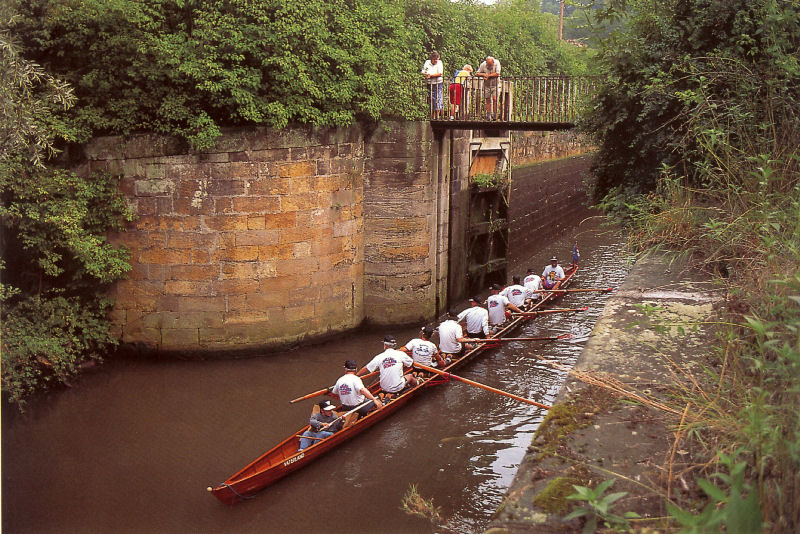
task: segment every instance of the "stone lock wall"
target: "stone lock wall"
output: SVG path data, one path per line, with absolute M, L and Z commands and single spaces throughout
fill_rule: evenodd
M 594 147 L 586 136 L 577 133 L 572 131 L 536 132 L 514 131 L 512 135 L 512 153 L 511 160 L 515 167 L 523 166 L 543 161 L 559 159 L 579 155 L 594 150 Z
M 353 128 L 275 131 L 264 129 L 226 132 L 214 149 L 201 153 L 192 152 L 173 139 L 148 135 L 124 139 L 117 137 L 98 138 L 85 147 L 88 170 L 103 169 L 122 175 L 122 187 L 137 217 L 127 230 L 111 238 L 131 249 L 131 278 L 118 282 L 110 292 L 116 302 L 112 317 L 121 341 L 143 348 L 186 352 L 231 351 L 276 347 L 353 328 L 367 319 L 377 322 L 409 322 L 434 315 L 435 284 L 430 276 L 436 244 L 431 212 L 435 210 L 427 154 L 431 137 L 424 123 L 394 123 L 369 131 Z

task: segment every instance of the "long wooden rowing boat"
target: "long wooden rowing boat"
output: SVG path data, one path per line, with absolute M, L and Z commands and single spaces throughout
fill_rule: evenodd
M 298 451 L 300 436 L 311 427 L 306 425 L 223 482 L 216 486 L 207 488 L 213 495 L 225 504 L 233 504 L 243 499 L 252 498 L 255 494 L 281 478 L 303 467 L 342 443 L 352 438 L 400 409 L 424 388 L 439 383 L 435 376 L 421 378 L 417 386 L 407 390 L 384 405 L 382 409 L 373 411 L 353 424 L 325 439 L 318 441 L 302 451 Z M 461 357 L 454 360 L 442 370 L 449 372 L 463 365 L 485 351 L 497 345 L 484 343 L 468 351 Z M 512 320 L 493 336 L 497 338 L 505 337 L 524 323 L 531 320 L 533 316 L 521 316 Z M 528 311 L 535 311 L 558 298 L 560 293 L 546 293 L 539 301 L 532 305 Z M 565 271 L 565 278 L 553 289 L 564 288 L 569 284 L 577 269 L 577 265 L 570 265 Z M 376 395 L 380 390 L 379 382 L 369 386 L 370 391 Z

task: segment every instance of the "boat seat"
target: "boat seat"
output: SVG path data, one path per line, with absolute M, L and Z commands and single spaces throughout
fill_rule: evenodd
M 358 420 L 359 416 L 360 415 L 356 412 L 349 414 L 345 419 L 343 424 L 343 428 L 346 428 L 352 425 Z

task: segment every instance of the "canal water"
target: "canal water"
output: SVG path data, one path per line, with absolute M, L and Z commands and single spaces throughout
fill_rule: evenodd
M 32 402 L 23 416 L 5 405 L 2 411 L 2 526 L 4 532 L 129 532 L 324 533 L 343 530 L 370 533 L 482 533 L 505 492 L 545 411 L 455 381 L 428 389 L 404 409 L 319 460 L 261 492 L 255 499 L 225 507 L 206 492 L 305 423 L 314 401 L 289 405 L 288 400 L 335 383 L 347 358 L 362 364 L 382 350 L 383 335 L 393 333 L 402 343 L 416 336 L 419 328 L 365 330 L 322 344 L 240 360 L 206 361 L 114 361 L 81 379 L 77 386 Z M 569 365 L 576 360 L 583 343 L 509 342 L 461 368 L 461 375 L 549 405 L 564 379 L 564 374 L 536 361 L 538 355 Z M 620 233 L 602 229 L 598 217 L 577 222 L 543 249 L 520 254 L 511 272 L 523 274 L 528 265 L 541 270 L 553 253 L 569 264 L 576 239 L 583 255 L 573 288 L 619 286 L 627 272 Z M 605 294 L 573 293 L 560 300 L 565 307 L 589 306 L 588 312 L 539 317 L 518 332 L 521 337 L 571 332 L 579 339 L 589 333 L 604 304 Z M 437 525 L 401 511 L 401 501 L 411 485 L 441 508 L 444 524 Z

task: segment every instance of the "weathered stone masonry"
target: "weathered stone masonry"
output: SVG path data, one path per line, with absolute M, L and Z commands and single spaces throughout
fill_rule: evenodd
M 463 270 L 463 198 L 469 181 L 468 132 L 436 139 L 427 123 L 385 122 L 375 126 L 331 129 L 237 130 L 225 132 L 213 150 L 195 153 L 174 139 L 151 135 L 97 138 L 85 147 L 86 170 L 103 169 L 122 176 L 122 188 L 138 218 L 124 232 L 111 238 L 131 249 L 132 275 L 111 289 L 116 302 L 112 318 L 122 342 L 142 348 L 186 352 L 254 350 L 281 346 L 351 329 L 366 321 L 385 324 L 418 323 L 434 317 L 464 290 L 449 285 L 449 277 Z
M 128 230 L 112 239 L 130 248 L 133 270 L 129 279 L 116 283 L 111 296 L 117 299 L 112 318 L 123 341 L 148 348 L 187 351 L 228 350 L 276 346 L 355 327 L 364 320 L 409 322 L 433 315 L 432 259 L 435 251 L 431 173 L 427 166 L 430 136 L 422 123 L 395 123 L 368 133 L 360 128 L 276 131 L 260 130 L 227 132 L 214 149 L 205 153 L 190 152 L 171 139 L 153 136 L 95 139 L 86 149 L 90 169 L 104 169 L 123 175 L 122 187 L 138 217 Z

